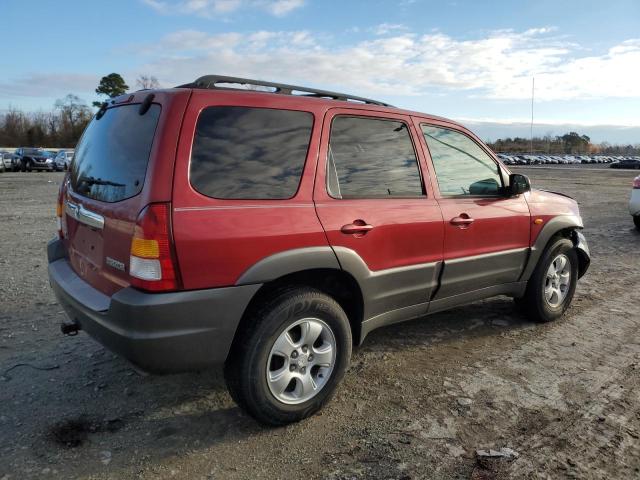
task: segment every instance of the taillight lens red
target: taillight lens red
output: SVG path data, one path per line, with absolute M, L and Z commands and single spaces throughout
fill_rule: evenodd
M 157 292 L 162 291 L 172 291 L 179 288 L 179 276 L 173 247 L 171 223 L 171 208 L 169 203 L 158 203 L 149 205 L 142 210 L 137 219 L 131 246 L 129 271 L 131 278 L 131 285 L 142 290 Z
M 639 176 L 635 178 L 633 182 L 633 188 L 636 189 L 640 189 L 640 176 Z
M 64 190 L 66 178 L 65 176 L 65 181 L 61 182 L 58 194 L 56 206 L 56 214 L 57 232 L 60 239 L 64 239 L 64 234 L 62 226 L 63 218 L 63 210 L 64 206 L 63 202 L 64 196 Z

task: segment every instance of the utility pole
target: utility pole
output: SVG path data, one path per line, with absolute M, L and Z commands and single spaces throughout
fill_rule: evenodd
M 530 153 L 533 154 L 533 132 L 534 110 L 534 103 L 535 81 L 535 77 L 532 77 L 532 88 L 531 109 L 531 115 L 530 136 Z

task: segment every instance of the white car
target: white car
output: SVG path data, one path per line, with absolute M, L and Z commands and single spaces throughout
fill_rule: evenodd
M 4 151 L 0 152 L 0 169 L 5 170 L 3 171 L 8 171 L 12 170 L 12 161 L 11 161 L 13 154 L 9 152 L 5 152 Z
M 629 212 L 633 217 L 634 223 L 637 229 L 640 230 L 640 175 L 634 179 L 633 183 L 633 187 L 629 204 Z
M 69 169 L 70 164 L 73 159 L 74 155 L 74 150 L 60 150 L 57 154 L 54 160 L 56 170 L 63 170 L 65 171 Z

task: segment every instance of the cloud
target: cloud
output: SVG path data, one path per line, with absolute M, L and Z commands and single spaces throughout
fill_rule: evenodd
M 304 0 L 275 0 L 277 1 L 264 2 L 267 10 L 276 16 L 283 16 L 296 9 L 301 8 L 304 4 Z
M 67 73 L 31 73 L 17 78 L 0 83 L 0 97 L 53 97 L 70 93 L 87 92 L 93 91 L 99 83 L 100 75 L 94 75 Z
M 150 7 L 159 13 L 166 15 L 174 14 L 189 15 L 194 15 L 207 18 L 211 18 L 235 12 L 242 9 L 259 9 L 267 12 L 275 16 L 282 17 L 294 10 L 300 8 L 304 5 L 305 0 L 140 0 L 146 5 Z
M 497 99 L 525 99 L 531 96 L 531 78 L 536 77 L 536 100 L 562 100 L 617 97 L 640 98 L 637 80 L 640 76 L 640 40 L 628 40 L 612 47 L 601 55 L 586 55 L 583 49 L 546 27 L 523 31 L 503 30 L 490 32 L 476 39 L 459 40 L 442 33 L 420 34 L 383 24 L 386 35 L 347 45 L 307 32 L 271 32 L 209 34 L 191 30 L 172 33 L 160 41 L 144 69 L 164 80 L 164 84 L 183 83 L 206 73 L 221 73 L 332 88 L 348 89 L 361 95 L 380 95 L 403 96 L 465 92 L 470 97 Z
M 612 125 L 605 125 L 560 122 L 554 123 L 534 123 L 534 135 L 562 135 L 571 131 L 579 132 L 590 137 L 592 141 L 598 143 L 606 141 L 615 144 L 637 144 L 640 137 L 640 126 Z M 493 141 L 499 138 L 514 137 L 521 137 L 528 138 L 530 133 L 530 123 L 513 121 L 481 121 L 457 118 L 456 120 L 472 130 L 483 140 Z
M 206 74 L 219 74 L 269 80 L 348 92 L 361 96 L 389 98 L 454 95 L 457 103 L 481 99 L 498 100 L 530 99 L 531 79 L 535 75 L 536 101 L 640 99 L 637 81 L 640 76 L 640 39 L 631 39 L 612 45 L 606 50 L 595 54 L 568 40 L 555 30 L 545 27 L 522 31 L 499 30 L 463 40 L 438 32 L 424 34 L 387 26 L 387 33 L 379 37 L 369 30 L 369 38 L 348 45 L 342 37 L 304 31 L 269 31 L 209 33 L 197 30 L 181 30 L 169 33 L 154 43 L 129 47 L 127 54 L 134 52 L 138 55 L 138 65 L 120 73 L 133 85 L 140 74 L 156 76 L 165 86 L 184 84 Z M 36 73 L 0 80 L 0 97 L 53 97 L 72 92 L 92 93 L 101 76 L 61 72 L 52 74 Z M 194 8 L 211 0 L 190 0 L 189 4 Z
M 382 23 L 373 28 L 373 32 L 377 35 L 386 35 L 392 32 L 397 31 L 405 31 L 409 29 L 402 24 L 398 24 Z

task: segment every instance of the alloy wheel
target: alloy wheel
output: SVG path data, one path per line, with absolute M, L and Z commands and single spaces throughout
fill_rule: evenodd
M 571 280 L 571 265 L 567 256 L 563 254 L 558 254 L 554 259 L 549 266 L 545 277 L 544 296 L 546 301 L 550 307 L 557 308 L 564 300 L 568 294 Z
M 337 346 L 334 334 L 329 326 L 323 321 L 317 318 L 304 318 L 293 323 L 284 329 L 272 346 L 267 362 L 266 376 L 269 390 L 276 399 L 285 404 L 300 404 L 314 397 L 327 383 L 333 371 L 336 361 Z

